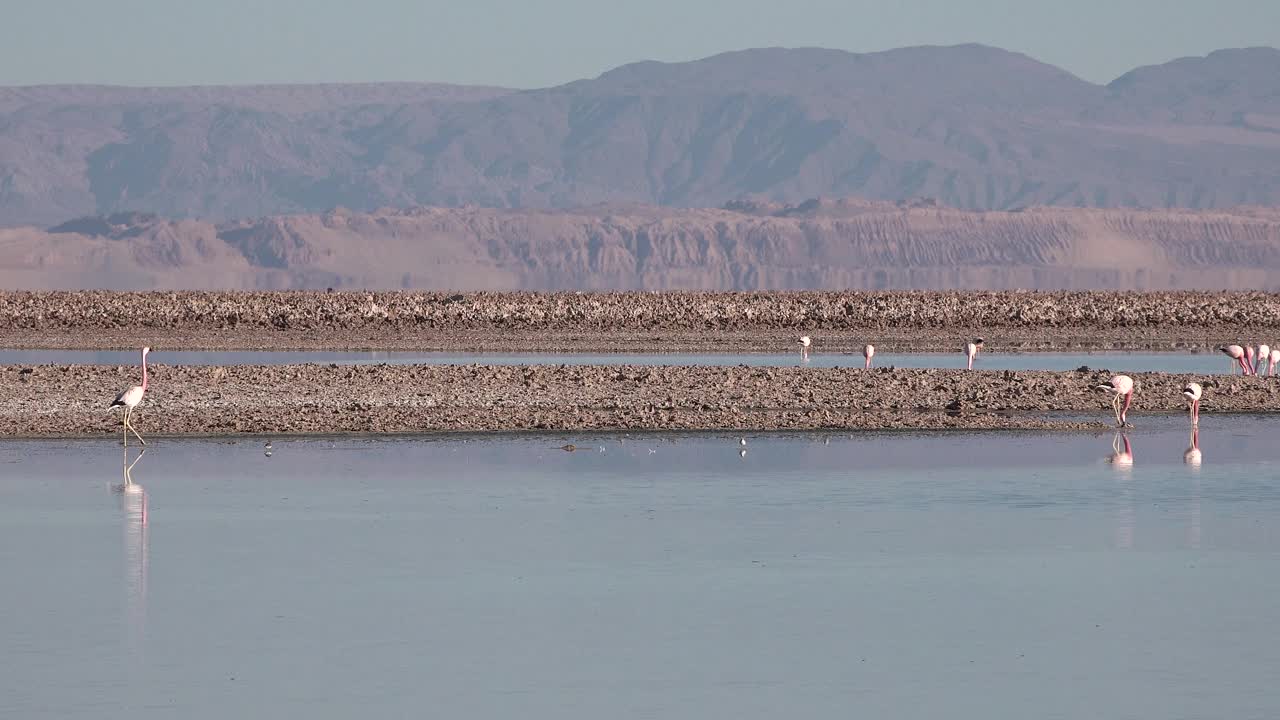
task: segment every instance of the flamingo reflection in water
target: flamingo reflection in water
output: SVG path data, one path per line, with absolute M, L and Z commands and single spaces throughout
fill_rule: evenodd
M 1135 525 L 1133 494 L 1132 489 L 1128 482 L 1134 461 L 1131 443 L 1126 434 L 1116 433 L 1112 443 L 1112 453 L 1105 458 L 1115 469 L 1118 475 L 1117 479 L 1121 484 L 1121 502 L 1117 520 L 1116 539 L 1117 548 L 1131 549 L 1134 543 Z
M 134 481 L 131 472 L 146 453 L 145 448 L 130 462 L 126 448 L 123 467 L 123 483 L 111 489 L 121 495 L 124 514 L 124 537 L 127 578 L 126 583 L 131 620 L 135 631 L 141 631 L 145 622 L 147 590 L 148 558 L 149 544 L 147 534 L 149 517 L 146 490 Z
M 1202 461 L 1202 453 L 1199 446 L 1198 428 L 1192 428 L 1189 446 L 1183 453 L 1183 461 L 1192 469 L 1192 487 L 1190 517 L 1190 525 L 1188 531 L 1188 545 L 1194 549 L 1200 549 L 1202 540 L 1200 482 L 1199 471 Z

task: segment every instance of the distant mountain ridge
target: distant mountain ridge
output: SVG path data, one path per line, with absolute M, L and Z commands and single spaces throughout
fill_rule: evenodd
M 897 202 L 924 195 L 964 209 L 1011 209 L 1030 205 L 1217 208 L 1280 204 L 1280 49 L 1232 49 L 1133 70 L 1102 87 L 1026 56 L 980 45 L 911 48 L 863 54 L 813 48 L 744 50 L 684 63 L 640 62 L 560 86 L 531 90 L 417 84 L 164 88 L 72 86 L 0 88 L 0 226 L 51 225 L 67 218 L 134 210 L 214 221 L 345 208 L 367 212 L 383 207 L 454 206 L 565 208 L 604 202 L 631 202 L 680 207 L 715 207 L 743 197 L 795 203 L 814 196 L 860 196 Z
M 23 228 L 0 229 L 0 287 L 11 289 L 289 289 L 560 290 L 570 289 L 729 290 L 842 289 L 1280 289 L 1280 209 L 1162 210 L 1034 208 L 1013 212 L 975 212 L 942 207 L 930 199 L 898 204 L 860 200 L 813 199 L 795 204 L 738 200 L 721 209 L 683 209 L 631 204 L 602 205 L 576 209 L 417 208 L 360 213 L 346 210 L 213 223 L 134 213 L 82 218 L 47 229 Z

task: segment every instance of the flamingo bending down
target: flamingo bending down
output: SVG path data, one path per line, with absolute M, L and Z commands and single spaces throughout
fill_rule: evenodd
M 1268 361 L 1267 375 L 1270 376 L 1274 374 L 1275 367 L 1280 361 L 1280 348 L 1270 350 Z
M 127 448 L 128 432 L 132 431 L 139 441 L 145 446 L 146 442 L 130 423 L 131 412 L 142 400 L 148 384 L 148 378 L 146 360 L 150 351 L 150 347 L 143 347 L 141 351 L 142 377 L 142 385 L 131 387 L 117 395 L 108 409 L 120 406 L 125 407 L 123 421 L 124 443 Z
M 1236 363 L 1242 370 L 1243 374 L 1250 375 L 1250 369 L 1245 359 L 1245 350 L 1239 345 L 1234 344 L 1218 348 L 1218 350 L 1228 356 L 1233 362 L 1232 373 L 1234 374 Z
M 1244 356 L 1246 370 L 1245 374 L 1248 375 L 1255 374 L 1255 348 L 1251 345 L 1247 345 L 1243 347 L 1245 355 Z
M 874 345 L 868 344 L 864 346 L 864 356 L 865 360 L 864 369 L 871 369 L 872 359 L 875 353 L 875 349 Z
M 984 342 L 982 338 L 979 337 L 968 343 L 965 347 L 965 352 L 967 359 L 967 369 L 972 369 L 974 359 Z
M 1192 425 L 1197 427 L 1198 423 L 1199 406 L 1203 391 L 1202 386 L 1194 382 L 1188 382 L 1180 392 L 1188 402 L 1189 406 L 1189 412 Z
M 1107 383 L 1094 386 L 1098 390 L 1108 392 L 1113 395 L 1113 406 L 1118 427 L 1125 427 L 1127 423 L 1127 411 L 1132 401 L 1134 390 L 1134 381 L 1128 375 L 1116 375 Z M 1124 400 L 1123 407 L 1121 407 L 1120 401 L 1123 396 Z
M 1271 351 L 1270 347 L 1265 344 L 1258 344 L 1256 360 L 1254 366 L 1254 374 L 1258 375 L 1262 373 L 1262 364 L 1268 362 Z

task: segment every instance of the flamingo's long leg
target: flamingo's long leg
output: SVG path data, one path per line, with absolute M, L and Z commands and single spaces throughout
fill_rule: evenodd
M 125 421 L 125 426 L 128 431 L 132 431 L 139 441 L 145 446 L 146 442 L 131 424 L 130 419 L 131 412 L 127 410 Z M 126 444 L 127 442 L 127 434 L 126 436 Z
M 128 422 L 129 410 L 128 406 L 125 405 L 122 424 L 122 432 L 124 439 L 124 447 L 127 448 L 128 436 Z

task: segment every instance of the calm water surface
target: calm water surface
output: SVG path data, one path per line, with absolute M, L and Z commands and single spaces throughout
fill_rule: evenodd
M 130 472 L 134 491 L 121 493 L 126 455 L 112 442 L 0 442 L 0 647 L 0 718 L 256 717 L 795 718 L 1262 718 L 1280 715 L 1280 451 L 1276 419 L 1206 417 L 1198 440 L 1203 464 L 1183 462 L 1191 439 L 1182 419 L 1150 418 L 1128 435 L 1131 466 L 1106 461 L 1125 449 L 1112 435 L 896 434 L 750 436 L 743 457 L 736 436 L 608 435 L 367 440 L 276 439 L 270 458 L 259 441 L 156 441 Z M 553 448 L 567 441 L 584 448 L 571 454 Z
M 698 366 L 750 365 L 757 366 L 862 367 L 862 354 L 812 353 L 808 361 L 802 361 L 799 353 L 775 354 L 645 354 L 467 353 L 305 351 L 156 351 L 150 357 L 151 362 L 170 365 L 211 365 L 321 363 L 356 364 L 433 364 L 606 365 L 629 364 Z M 1014 353 L 982 352 L 975 363 L 975 368 L 995 370 L 1073 370 L 1081 366 L 1133 371 L 1159 371 L 1181 373 L 1230 373 L 1233 365 L 1219 353 Z M 125 365 L 139 362 L 135 351 L 15 350 L 0 350 L 0 364 L 96 364 Z M 958 353 L 877 353 L 875 365 L 914 368 L 964 368 L 964 354 Z

